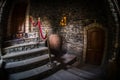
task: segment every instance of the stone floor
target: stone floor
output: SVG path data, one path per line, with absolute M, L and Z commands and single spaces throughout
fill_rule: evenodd
M 62 66 L 65 66 L 63 67 L 62 67 L 58 70 L 53 73 L 51 73 L 51 74 L 47 76 L 43 75 L 44 76 L 46 77 L 42 78 L 37 78 L 37 79 L 38 80 L 117 80 L 115 79 L 111 79 L 113 78 L 109 79 L 106 79 L 105 71 L 102 67 L 94 65 L 86 64 L 81 63 L 77 61 L 76 62 L 74 61 L 74 63 L 70 63 L 69 65 L 69 62 L 72 62 L 74 60 L 76 60 L 76 56 L 75 55 L 71 55 L 65 54 L 65 55 L 61 57 L 61 58 Z M 29 74 L 33 74 L 33 72 L 40 72 L 41 70 L 38 71 L 38 69 L 35 71 L 34 69 L 32 73 Z M 46 68 L 44 67 L 41 69 L 43 70 Z M 32 80 L 36 80 L 36 79 L 31 79 Z M 19 75 L 17 78 L 20 77 Z M 64 62 L 65 65 L 63 65 Z M 59 58 L 58 60 L 60 60 Z M 26 80 L 28 80 L 27 78 Z M 16 74 L 15 75 L 16 77 Z
M 85 66 L 82 68 L 78 68 L 71 66 L 67 66 L 67 68 L 63 69 L 62 69 L 51 75 L 43 79 L 44 80 L 106 80 L 102 77 L 104 76 L 100 76 L 102 75 L 101 69 L 96 67 L 96 68 L 91 66 L 90 68 L 87 64 L 87 66 Z
M 51 75 L 43 79 L 44 80 L 106 80 L 105 77 L 104 73 L 104 69 L 103 69 L 99 66 L 87 64 L 80 64 L 79 62 L 75 62 L 75 63 L 71 65 L 67 65 L 64 69 L 62 69 Z M 73 58 L 70 56 L 66 56 L 68 55 L 64 56 L 66 58 Z

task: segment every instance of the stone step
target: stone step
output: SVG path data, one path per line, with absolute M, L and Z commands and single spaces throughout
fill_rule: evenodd
M 48 52 L 48 48 L 46 47 L 41 47 L 39 48 L 34 49 L 27 51 L 23 51 L 15 53 L 7 54 L 3 56 L 2 57 L 4 61 L 9 62 L 14 62 L 23 60 L 27 59 L 38 56 L 45 54 L 49 53 Z
M 96 74 L 83 70 L 73 67 L 69 68 L 65 71 L 67 71 L 80 77 L 82 77 L 89 80 L 94 79 L 96 78 Z
M 13 73 L 20 72 L 28 70 L 35 68 L 39 66 L 41 66 L 49 62 L 49 54 L 44 54 L 44 55 L 36 57 L 29 59 L 15 62 L 11 62 L 6 64 L 5 68 L 5 70 L 6 68 L 9 73 Z M 51 55 L 51 59 L 53 60 L 54 59 L 54 55 Z
M 6 54 L 16 53 L 22 51 L 27 51 L 33 49 L 35 49 L 41 47 L 45 47 L 45 42 L 28 42 L 30 43 L 26 43 L 16 44 L 3 48 L 3 53 Z M 8 44 L 9 44 L 9 43 L 8 42 Z M 7 45 L 7 44 L 6 43 L 6 45 Z
M 39 42 L 41 43 L 35 42 L 31 42 L 27 43 L 15 44 L 4 48 L 4 49 L 8 49 L 17 47 L 22 46 L 32 45 L 37 44 L 43 45 L 45 43 L 43 42 Z
M 65 54 L 62 56 L 61 57 L 62 62 L 68 65 L 69 63 L 69 65 L 74 63 L 75 62 L 77 57 L 75 55 L 66 53 L 67 54 Z
M 88 80 L 86 79 L 85 79 L 76 75 L 73 74 L 69 72 L 64 70 L 61 70 L 48 77 L 41 80 Z
M 45 77 L 47 75 L 52 72 L 56 70 L 60 67 L 60 63 L 56 61 L 53 62 L 57 65 L 53 67 L 48 66 L 48 64 L 35 68 L 27 71 L 17 73 L 11 74 L 10 75 L 10 80 L 41 80 L 41 78 Z
M 3 61 L 1 59 L 0 61 L 0 69 L 2 66 Z

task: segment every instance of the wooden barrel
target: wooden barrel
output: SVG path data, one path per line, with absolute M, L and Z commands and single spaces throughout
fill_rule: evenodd
M 62 40 L 61 36 L 60 36 L 57 34 L 51 34 L 49 37 L 49 42 L 50 52 L 56 55 L 56 56 L 60 55 L 60 53 L 62 46 Z

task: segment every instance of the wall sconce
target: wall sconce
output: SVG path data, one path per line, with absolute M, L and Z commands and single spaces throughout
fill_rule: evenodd
M 63 16 L 60 22 L 61 27 L 62 26 L 66 26 L 66 18 L 68 17 L 64 16 Z

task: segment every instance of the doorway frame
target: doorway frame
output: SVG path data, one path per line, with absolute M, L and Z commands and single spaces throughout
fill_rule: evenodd
M 87 30 L 93 28 L 98 28 L 102 29 L 105 33 L 105 37 L 104 50 L 102 60 L 100 66 L 102 66 L 103 65 L 105 61 L 105 57 L 107 53 L 107 37 L 108 37 L 107 33 L 107 29 L 100 24 L 95 22 L 93 23 L 92 23 L 84 27 L 84 37 L 83 50 L 83 57 L 82 55 L 83 59 L 83 63 L 85 63 L 86 59 L 86 55 L 87 45 Z
M 13 1 L 9 15 L 8 19 L 7 30 L 7 36 L 10 36 L 11 35 L 10 31 L 11 23 L 12 16 L 11 18 L 13 10 L 15 6 L 15 4 L 19 3 L 20 0 L 15 0 L 17 1 Z M 25 21 L 24 25 L 25 27 L 23 28 L 26 28 L 27 25 L 27 29 L 29 29 L 28 25 L 29 27 L 29 19 L 30 5 L 30 0 L 27 0 L 25 1 L 27 4 L 25 15 Z M 25 30 L 24 32 L 26 32 Z

